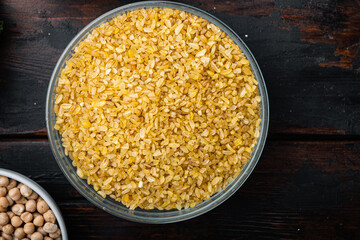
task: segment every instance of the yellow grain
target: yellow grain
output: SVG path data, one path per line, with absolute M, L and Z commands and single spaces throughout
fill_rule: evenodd
M 116 17 L 93 30 L 84 41 L 80 43 L 62 71 L 58 83 L 55 101 L 56 124 L 55 129 L 59 131 L 65 153 L 70 155 L 79 177 L 86 179 L 102 197 L 109 196 L 122 203 L 132 210 L 137 207 L 145 209 L 181 209 L 195 206 L 222 189 L 239 174 L 242 167 L 249 159 L 260 134 L 260 98 L 255 78 L 251 70 L 249 62 L 235 43 L 217 27 L 206 20 L 185 12 L 164 8 L 149 8 L 129 12 Z

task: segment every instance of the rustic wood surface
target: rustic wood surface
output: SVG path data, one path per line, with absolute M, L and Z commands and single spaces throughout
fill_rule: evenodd
M 307 239 L 360 239 L 360 48 L 360 0 L 255 0 L 233 1 L 203 0 L 181 1 L 212 13 L 231 27 L 246 42 L 258 61 L 267 85 L 270 101 L 270 123 L 269 136 L 263 155 L 251 176 L 237 193 L 219 207 L 204 215 L 185 222 L 165 225 L 150 225 L 134 223 L 111 216 L 88 202 L 70 185 L 58 167 L 51 152 L 46 134 L 45 121 L 45 104 L 46 92 L 51 73 L 61 53 L 72 38 L 88 23 L 105 12 L 133 1 L 117 0 L 64 0 L 2 0 L 0 4 L 0 19 L 3 23 L 3 30 L 0 34 L 0 167 L 14 170 L 26 175 L 37 181 L 53 196 L 63 212 L 71 239 L 256 239 L 260 238 Z

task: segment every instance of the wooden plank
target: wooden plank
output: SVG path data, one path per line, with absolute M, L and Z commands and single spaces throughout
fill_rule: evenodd
M 237 1 L 225 2 L 212 0 L 190 1 L 182 1 L 210 12 L 234 29 L 244 40 L 254 54 L 263 72 L 269 93 L 271 114 L 270 134 L 311 134 L 360 135 L 360 106 L 359 102 L 360 76 L 359 40 L 360 32 L 359 3 L 351 0 L 336 2 L 328 0 L 322 1 L 305 1 L 288 3 L 278 0 Z M 0 6 L 0 20 L 4 20 L 4 30 L 0 35 L 0 136 L 12 136 L 20 133 L 25 136 L 46 135 L 44 111 L 47 86 L 53 69 L 60 55 L 67 44 L 86 24 L 103 13 L 129 2 L 124 0 L 108 0 L 104 5 L 102 1 L 74 1 L 18 0 L 16 1 L 1 1 Z
M 360 223 L 351 214 L 359 215 L 359 209 L 342 210 L 332 209 L 325 211 L 314 212 L 313 214 L 301 214 L 287 211 L 269 212 L 266 210 L 259 210 L 249 209 L 245 206 L 238 206 L 240 203 L 249 204 L 245 201 L 241 202 L 237 201 L 232 203 L 237 207 L 223 205 L 212 211 L 199 217 L 183 222 L 164 225 L 144 224 L 131 222 L 118 218 L 106 213 L 95 207 L 81 204 L 76 206 L 59 205 L 64 215 L 70 236 L 76 239 L 120 239 L 123 235 L 128 239 L 222 239 L 358 239 L 359 235 L 356 223 Z
M 288 141 L 269 141 L 260 160 L 253 173 L 242 187 L 228 200 L 220 206 L 203 216 L 181 223 L 157 226 L 134 223 L 114 217 L 92 205 L 79 195 L 63 176 L 56 164 L 47 141 L 19 142 L 0 142 L 0 167 L 15 170 L 34 179 L 52 195 L 59 205 L 65 217 L 70 234 L 75 239 L 117 239 L 121 236 L 125 236 L 129 239 L 137 239 L 146 237 L 150 239 L 205 239 L 279 238 L 324 239 L 358 239 L 360 235 L 358 228 L 360 221 L 360 141 L 323 141 L 319 142 L 307 141 L 296 142 Z

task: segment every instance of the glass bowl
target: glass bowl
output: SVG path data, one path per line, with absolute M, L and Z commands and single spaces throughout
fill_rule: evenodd
M 56 203 L 50 195 L 39 185 L 35 182 L 29 178 L 19 173 L 9 170 L 1 168 L 0 169 L 0 176 L 4 176 L 15 180 L 18 182 L 22 183 L 29 187 L 34 191 L 42 198 L 43 198 L 55 215 L 57 221 L 61 231 L 61 234 L 62 240 L 68 240 L 68 237 L 66 228 L 65 223 L 59 208 L 58 207 Z
M 204 11 L 191 6 L 175 2 L 159 1 L 148 1 L 144 2 L 139 2 L 122 6 L 106 13 L 97 18 L 80 31 L 67 46 L 57 63 L 51 77 L 48 89 L 46 103 L 46 117 L 47 131 L 53 153 L 59 166 L 72 185 L 85 197 L 91 202 L 105 211 L 116 216 L 137 222 L 150 223 L 168 223 L 186 220 L 203 214 L 214 208 L 226 200 L 239 189 L 249 176 L 258 162 L 264 146 L 268 130 L 269 114 L 269 106 L 268 97 L 264 80 L 262 74 L 256 61 L 251 52 L 237 34 L 226 25 L 215 17 Z M 76 170 L 72 165 L 72 160 L 65 155 L 60 136 L 58 132 L 54 127 L 56 120 L 56 116 L 54 112 L 54 104 L 56 92 L 56 88 L 61 71 L 69 58 L 71 57 L 77 44 L 85 39 L 91 30 L 108 21 L 120 14 L 136 9 L 143 8 L 152 8 L 152 7 L 177 9 L 188 12 L 201 17 L 216 25 L 232 38 L 235 43 L 241 48 L 249 62 L 258 84 L 259 93 L 261 98 L 261 125 L 260 136 L 249 161 L 246 163 L 238 177 L 231 182 L 224 190 L 215 194 L 209 199 L 191 208 L 179 210 L 167 210 L 169 211 L 135 209 L 131 210 L 125 206 L 109 197 L 104 199 L 94 190 L 92 186 L 87 184 L 86 180 L 82 179 L 76 174 Z

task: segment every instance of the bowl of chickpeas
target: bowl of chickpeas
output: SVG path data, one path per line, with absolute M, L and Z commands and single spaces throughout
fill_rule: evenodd
M 9 170 L 0 168 L 0 240 L 20 239 L 27 240 L 68 240 L 65 223 L 59 209 L 52 197 L 39 185 L 29 178 L 16 172 Z

